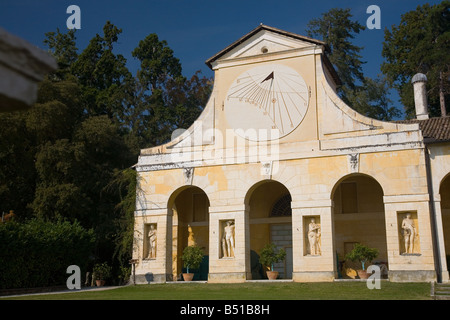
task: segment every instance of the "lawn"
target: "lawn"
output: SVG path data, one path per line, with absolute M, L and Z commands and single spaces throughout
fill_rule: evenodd
M 127 286 L 101 291 L 82 291 L 56 294 L 32 295 L 7 298 L 11 299 L 42 300 L 430 300 L 430 283 L 395 283 L 382 281 L 380 289 L 368 289 L 365 282 L 341 282 L 319 283 L 270 282 L 229 284 L 195 283 L 173 283 Z

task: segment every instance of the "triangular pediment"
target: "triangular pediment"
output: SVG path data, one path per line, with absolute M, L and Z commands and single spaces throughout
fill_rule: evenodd
M 301 40 L 295 39 L 262 29 L 261 31 L 230 51 L 223 55 L 220 60 L 248 57 L 270 53 L 280 52 L 295 49 L 310 47 L 313 44 Z
M 211 68 L 216 61 L 224 61 L 238 58 L 253 57 L 260 55 L 277 53 L 278 52 L 285 52 L 290 50 L 306 48 L 316 45 L 320 45 L 327 48 L 326 44 L 321 41 L 285 31 L 267 26 L 261 24 L 255 29 L 227 47 L 206 61 L 206 64 Z

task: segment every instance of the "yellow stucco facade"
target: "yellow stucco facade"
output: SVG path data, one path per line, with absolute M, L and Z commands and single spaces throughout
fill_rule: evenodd
M 331 281 L 340 277 L 355 277 L 355 266 L 344 259 L 356 242 L 378 249 L 380 255 L 372 262 L 381 265 L 390 281 L 413 281 L 448 280 L 445 249 L 450 250 L 450 234 L 445 240 L 445 226 L 450 226 L 450 145 L 445 143 L 427 148 L 418 124 L 404 124 L 379 121 L 362 116 L 343 103 L 336 94 L 337 79 L 324 54 L 327 45 L 318 41 L 262 25 L 207 61 L 215 73 L 214 86 L 211 96 L 201 116 L 189 129 L 165 145 L 143 150 L 136 166 L 138 175 L 133 256 L 138 281 L 143 283 L 178 280 L 183 269 L 181 255 L 185 246 L 196 245 L 204 249 L 205 259 L 204 279 L 213 282 L 236 282 L 264 278 L 264 271 L 257 268 L 257 257 L 264 245 L 272 242 L 288 252 L 285 261 L 277 265 L 281 277 L 298 281 Z M 402 226 L 407 216 L 416 233 L 410 244 L 406 244 Z M 227 251 L 226 246 L 227 225 L 233 225 L 233 248 Z M 320 226 L 320 233 L 311 247 L 312 222 Z

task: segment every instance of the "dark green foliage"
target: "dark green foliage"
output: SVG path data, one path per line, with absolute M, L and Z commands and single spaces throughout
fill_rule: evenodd
M 286 256 L 286 251 L 282 248 L 277 251 L 276 245 L 273 243 L 269 243 L 264 246 L 260 253 L 260 263 L 271 268 L 271 271 L 273 271 L 273 264 L 284 260 Z
M 21 218 L 29 217 L 32 212 L 26 207 L 33 200 L 34 196 L 36 173 L 34 166 L 34 153 L 36 148 L 33 137 L 28 132 L 26 124 L 26 120 L 21 113 L 2 113 L 0 117 L 0 192 L 1 206 L 0 210 L 3 212 L 9 212 L 9 210 L 15 210 L 16 214 L 20 213 Z
M 338 92 L 343 101 L 359 113 L 372 118 L 388 121 L 400 116 L 400 111 L 394 107 L 390 106 L 391 102 L 388 98 L 389 89 L 384 78 L 372 79 L 364 76 L 362 68 L 365 62 L 361 60 L 362 57 L 360 53 L 363 48 L 353 44 L 354 37 L 366 28 L 357 21 L 353 21 L 350 9 L 334 8 L 323 14 L 321 18 L 313 19 L 309 22 L 307 32 L 310 37 L 316 37 L 327 43 L 330 49 L 327 55 L 330 61 L 334 66 L 339 77 L 342 83 L 338 88 Z
M 122 271 L 127 268 L 128 262 L 131 258 L 134 232 L 134 215 L 136 199 L 136 195 L 139 190 L 139 186 L 136 171 L 132 169 L 119 170 L 114 171 L 114 177 L 106 189 L 115 192 L 120 200 L 115 207 L 115 211 L 118 213 L 118 217 L 115 219 L 114 223 L 118 231 L 114 236 L 114 246 L 115 244 L 114 258 L 118 260 L 122 267 Z
M 94 265 L 93 270 L 96 280 L 108 280 L 111 276 L 112 268 L 105 262 L 101 263 L 98 263 Z
M 412 77 L 418 72 L 426 74 L 428 81 L 427 85 L 428 93 L 429 111 L 432 116 L 441 116 L 441 110 L 440 93 L 447 108 L 450 102 L 450 54 L 450 1 L 447 0 L 435 5 L 425 4 L 412 11 L 403 14 L 399 25 L 393 25 L 390 30 L 386 28 L 382 54 L 385 59 L 381 69 L 391 83 L 398 91 L 408 117 L 410 118 L 415 116 L 413 88 L 411 82 Z
M 310 37 L 317 36 L 321 37 L 323 41 L 327 43 L 330 48 L 331 52 L 329 56 L 330 61 L 335 67 L 344 87 L 353 90 L 357 88 L 357 81 L 364 82 L 364 78 L 362 70 L 362 66 L 364 62 L 362 62 L 360 52 L 364 48 L 356 46 L 351 42 L 359 32 L 365 30 L 365 26 L 356 21 L 351 21 L 352 15 L 349 9 L 334 8 L 323 14 L 321 18 L 311 20 L 308 24 L 308 28 L 307 32 Z
M 88 230 L 96 235 L 87 271 L 92 271 L 94 263 L 105 262 L 112 266 L 112 284 L 125 281 L 130 272 L 129 263 L 132 247 L 137 180 L 136 172 L 131 168 L 136 162 L 140 149 L 163 143 L 169 140 L 174 129 L 189 127 L 200 114 L 211 91 L 211 82 L 196 73 L 190 80 L 181 76 L 181 65 L 165 41 L 160 41 L 156 35 L 150 35 L 140 42 L 133 55 L 141 61 L 141 69 L 135 78 L 128 69 L 124 56 L 115 53 L 114 48 L 122 31 L 111 23 L 106 21 L 102 34 L 95 35 L 84 50 L 77 53 L 75 31 L 69 31 L 63 35 L 59 30 L 47 33 L 45 43 L 57 60 L 59 68 L 40 83 L 36 104 L 29 111 L 0 114 L 0 211 L 7 212 L 13 209 L 18 223 L 28 227 L 28 220 L 35 217 L 55 224 L 63 220 Z M 3 276 L 9 287 L 55 284 L 54 272 L 41 271 L 47 264 L 39 268 L 40 259 L 25 250 L 25 245 L 30 243 L 25 236 L 19 236 L 14 244 L 19 250 L 17 254 L 10 254 L 11 263 Z M 47 259 L 60 267 L 72 264 L 63 259 L 55 262 L 60 250 L 55 242 L 47 242 L 48 247 L 33 250 L 49 256 L 54 246 L 55 256 Z M 30 280 L 22 283 L 15 279 L 19 271 L 38 277 L 40 281 Z M 23 271 L 21 265 L 30 259 L 34 260 L 29 264 L 32 269 Z M 43 234 L 52 228 L 42 222 L 42 238 L 49 238 Z M 26 232 L 18 227 L 11 231 L 17 235 Z M 29 222 L 38 230 L 37 222 Z M 36 247 L 42 243 L 36 240 Z
M 173 50 L 169 48 L 167 42 L 164 40 L 160 41 L 155 33 L 149 35 L 143 40 L 140 41 L 138 46 L 132 53 L 133 57 L 137 58 L 141 63 L 141 68 L 138 73 L 138 78 L 144 89 L 155 90 L 160 89 L 168 78 L 177 78 L 181 76 L 181 72 L 182 70 L 180 62 L 173 54 Z
M 46 33 L 46 38 L 43 43 L 46 44 L 56 59 L 58 64 L 58 70 L 52 74 L 52 78 L 56 80 L 60 80 L 64 79 L 66 75 L 68 75 L 71 70 L 72 65 L 76 60 L 78 55 L 77 52 L 75 32 L 76 29 L 69 30 L 66 34 L 61 34 L 58 28 L 56 32 L 50 32 Z
M 349 89 L 346 94 L 349 102 L 351 106 L 356 106 L 357 111 L 366 116 L 375 119 L 386 121 L 390 121 L 401 116 L 401 111 L 392 105 L 392 101 L 388 98 L 387 94 L 389 90 L 389 86 L 386 79 L 381 77 L 374 79 L 366 77 L 364 84 L 360 89 L 351 91 Z
M 58 285 L 65 285 L 68 275 L 66 271 L 68 266 L 77 265 L 85 272 L 94 246 L 95 238 L 93 230 L 86 230 L 77 222 L 72 223 L 60 220 L 52 222 L 41 219 L 33 219 L 24 223 L 13 221 L 0 224 L 0 288 L 22 288 Z
M 196 246 L 187 246 L 183 251 L 182 257 L 181 258 L 184 264 L 184 267 L 187 268 L 187 273 L 189 273 L 189 269 L 198 269 L 203 259 L 204 253 L 202 249 L 200 247 Z
M 355 243 L 354 247 L 351 252 L 348 253 L 345 258 L 352 261 L 358 261 L 360 262 L 362 266 L 362 270 L 365 270 L 365 263 L 370 262 L 377 257 L 379 252 L 378 249 L 374 248 L 369 248 L 369 247 L 362 244 L 356 243 Z

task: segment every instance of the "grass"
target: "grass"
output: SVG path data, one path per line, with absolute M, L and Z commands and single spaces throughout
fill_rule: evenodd
M 83 291 L 54 294 L 32 295 L 6 298 L 10 299 L 41 300 L 430 300 L 430 283 L 395 283 L 382 281 L 380 289 L 368 289 L 365 282 L 346 282 L 312 283 L 277 282 L 271 283 L 266 282 L 256 283 L 223 284 L 201 283 L 174 283 L 126 286 L 113 289 L 98 291 Z

